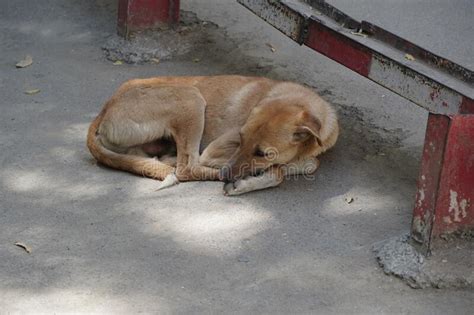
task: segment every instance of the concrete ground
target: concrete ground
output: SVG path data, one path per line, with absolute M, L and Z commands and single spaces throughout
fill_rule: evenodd
M 419 108 L 304 47 L 299 47 L 233 1 L 182 1 L 182 8 L 218 25 L 208 43 L 179 58 L 157 64 L 131 65 L 114 65 L 104 58 L 101 47 L 115 32 L 115 0 L 63 1 L 0 0 L 0 245 L 0 314 L 29 313 L 76 313 L 125 314 L 136 313 L 187 314 L 192 313 L 283 314 L 471 314 L 474 306 L 474 292 L 465 290 L 414 290 L 396 278 L 386 276 L 377 264 L 371 248 L 385 239 L 398 236 L 409 230 L 417 173 L 427 113 Z M 97 166 L 85 148 L 86 129 L 105 101 L 122 82 L 130 78 L 162 75 L 251 74 L 296 81 L 311 86 L 338 109 L 342 127 L 341 137 L 335 149 L 325 155 L 315 180 L 289 180 L 278 188 L 232 198 L 222 196 L 222 183 L 212 182 L 188 183 L 155 193 L 157 182 Z M 35 62 L 25 69 L 15 69 L 15 63 L 29 53 Z M 31 248 L 29 255 L 14 242 L 22 242 Z M 24 90 L 40 89 L 39 94 L 27 95 Z M 273 45 L 277 50 L 273 53 L 266 43 Z M 346 196 L 355 199 L 350 204 L 345 201 Z

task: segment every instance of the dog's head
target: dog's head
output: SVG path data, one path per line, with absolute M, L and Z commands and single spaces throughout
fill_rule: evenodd
M 322 145 L 319 133 L 321 126 L 321 122 L 307 110 L 305 106 L 297 103 L 293 104 L 276 99 L 262 103 L 252 110 L 246 122 L 240 131 L 240 145 L 221 172 L 222 180 L 234 181 L 249 175 L 257 175 L 273 165 L 287 164 L 294 159 L 308 154 L 313 151 L 315 147 Z

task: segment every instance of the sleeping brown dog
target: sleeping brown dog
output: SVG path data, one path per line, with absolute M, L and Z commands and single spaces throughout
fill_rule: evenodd
M 311 90 L 295 83 L 275 81 L 266 78 L 235 76 L 210 76 L 206 77 L 161 77 L 131 80 L 123 84 L 105 105 L 101 112 L 89 128 L 87 144 L 92 155 L 101 163 L 110 167 L 161 180 L 161 188 L 183 181 L 210 180 L 222 180 L 228 182 L 224 186 L 225 195 L 235 195 L 279 185 L 287 175 L 312 173 L 318 168 L 319 162 L 316 157 L 334 145 L 339 133 L 337 117 L 332 107 Z

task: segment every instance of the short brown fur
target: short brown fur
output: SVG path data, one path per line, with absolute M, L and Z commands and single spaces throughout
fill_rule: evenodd
M 99 162 L 113 168 L 161 180 L 174 173 L 178 181 L 201 180 L 227 180 L 232 182 L 224 187 L 226 194 L 235 195 L 254 190 L 278 185 L 286 174 L 309 172 L 303 165 L 313 165 L 312 172 L 320 165 L 315 157 L 333 146 L 337 140 L 339 129 L 336 114 L 330 105 L 309 89 L 294 83 L 276 81 L 264 78 L 236 76 L 213 76 L 209 77 L 161 77 L 131 80 L 123 84 L 110 99 L 90 126 L 87 141 L 88 149 Z M 173 138 L 177 151 L 177 158 L 166 156 L 157 158 L 151 157 L 146 153 L 158 151 L 159 139 Z M 289 164 L 297 166 L 295 171 L 288 171 Z M 277 154 L 269 157 L 269 151 Z

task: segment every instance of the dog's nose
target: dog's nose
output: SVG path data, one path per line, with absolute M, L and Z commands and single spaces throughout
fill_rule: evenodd
M 219 180 L 223 181 L 227 181 L 231 179 L 231 168 L 227 165 L 222 168 L 221 169 L 219 173 Z

